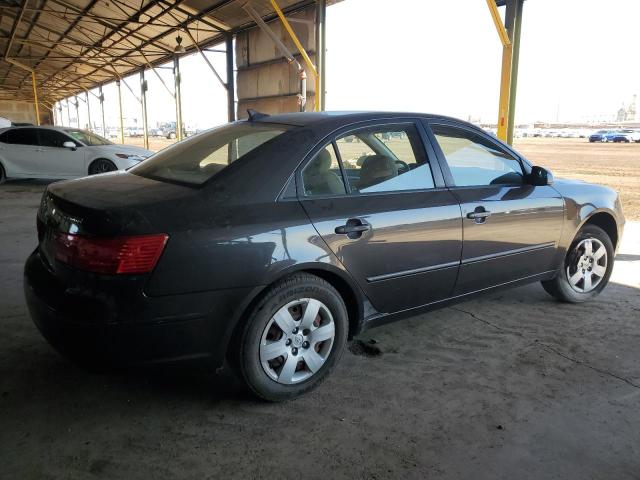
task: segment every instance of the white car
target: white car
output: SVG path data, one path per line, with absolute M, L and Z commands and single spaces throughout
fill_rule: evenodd
M 7 179 L 16 178 L 69 179 L 116 170 L 128 169 L 154 153 L 140 147 L 115 144 L 91 132 L 75 128 L 43 126 L 45 127 L 12 127 L 0 129 L 0 183 Z
M 640 132 L 639 130 L 629 129 L 624 129 L 620 131 L 629 137 L 630 141 L 636 142 L 636 143 L 640 142 Z

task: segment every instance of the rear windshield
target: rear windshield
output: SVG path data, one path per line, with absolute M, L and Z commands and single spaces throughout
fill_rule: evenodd
M 156 179 L 196 185 L 201 185 L 233 162 L 240 159 L 245 155 L 256 148 L 272 140 L 293 127 L 286 125 L 243 122 L 228 125 L 208 131 L 185 140 L 163 150 L 129 170 L 132 173 Z

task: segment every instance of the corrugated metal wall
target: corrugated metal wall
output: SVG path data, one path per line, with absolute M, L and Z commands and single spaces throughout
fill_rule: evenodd
M 289 65 L 271 39 L 260 28 L 254 28 L 236 35 L 236 45 L 238 118 L 247 118 L 246 110 L 250 108 L 266 113 L 278 113 L 298 111 L 299 81 L 295 65 Z M 292 27 L 311 59 L 315 64 L 315 7 L 311 6 L 287 17 L 304 21 L 291 21 Z M 268 24 L 304 67 L 304 62 L 278 19 Z M 307 69 L 307 111 L 313 111 L 315 96 L 314 76 Z
M 36 113 L 34 103 L 25 101 L 5 100 L 0 100 L 0 117 L 3 117 L 15 123 L 29 123 L 36 124 Z M 53 119 L 51 110 L 40 103 L 40 114 L 41 124 L 52 124 Z

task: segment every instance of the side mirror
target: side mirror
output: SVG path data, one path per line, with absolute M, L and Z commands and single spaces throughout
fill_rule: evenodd
M 66 141 L 62 144 L 64 148 L 68 148 L 74 151 L 78 148 L 77 147 L 75 143 L 71 141 Z
M 534 186 L 545 186 L 553 184 L 554 179 L 552 173 L 548 170 L 542 167 L 538 166 L 533 166 L 529 175 L 529 183 Z

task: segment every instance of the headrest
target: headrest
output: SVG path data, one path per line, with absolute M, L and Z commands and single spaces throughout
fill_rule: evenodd
M 362 164 L 360 178 L 361 188 L 365 188 L 385 179 L 396 177 L 398 173 L 395 161 L 390 157 L 382 155 L 370 155 L 365 158 Z
M 331 167 L 332 159 L 331 155 L 326 148 L 319 152 L 316 158 L 310 163 L 308 167 L 305 171 L 312 175 L 316 175 L 325 173 L 329 171 Z

